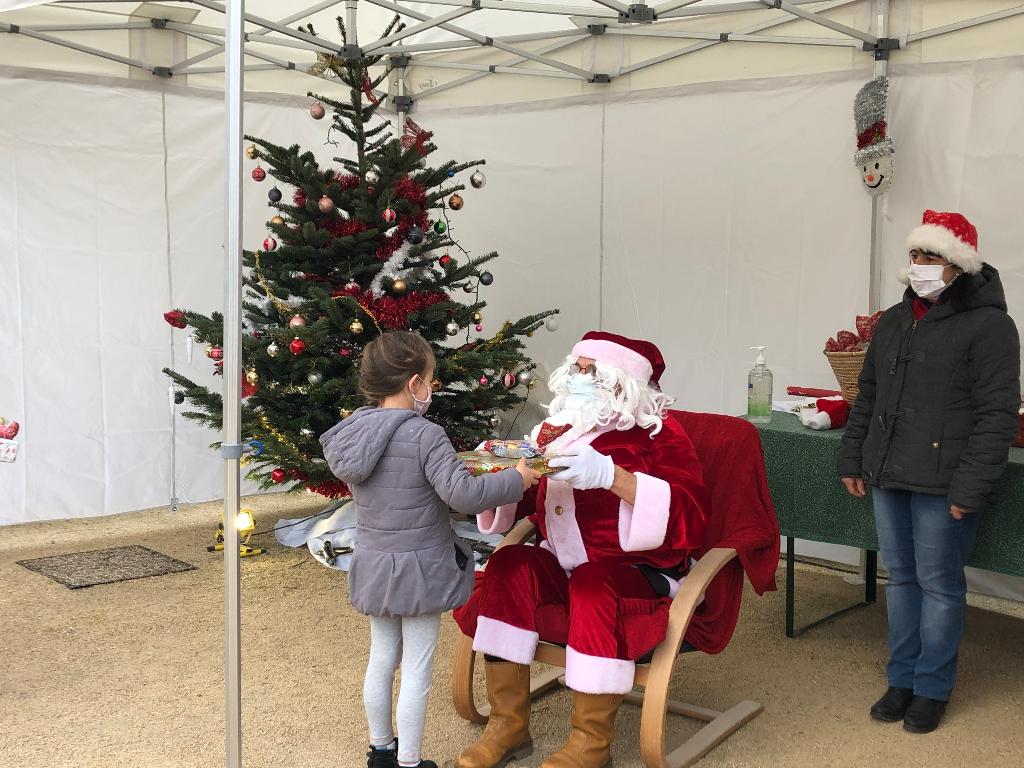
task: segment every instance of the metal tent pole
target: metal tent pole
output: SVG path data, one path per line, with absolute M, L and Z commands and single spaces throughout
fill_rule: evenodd
M 881 308 L 882 258 L 881 252 L 883 228 L 882 203 L 885 194 L 872 197 L 869 296 L 869 310 L 872 314 Z M 878 38 L 887 38 L 890 18 L 890 0 L 878 0 L 876 30 Z M 888 75 L 888 51 L 880 49 L 876 53 L 874 72 L 875 77 Z
M 223 432 L 222 453 L 224 462 L 224 595 L 225 643 L 224 666 L 225 690 L 225 764 L 227 768 L 241 768 L 240 566 L 237 522 L 240 498 L 239 460 L 242 454 L 240 439 L 241 361 L 241 299 L 242 253 L 241 249 L 242 213 L 242 138 L 244 83 L 244 0 L 227 0 L 225 25 L 226 215 L 226 250 L 223 355 Z

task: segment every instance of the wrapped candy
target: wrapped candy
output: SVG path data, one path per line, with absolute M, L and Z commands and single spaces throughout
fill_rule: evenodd
M 481 451 L 489 453 L 496 457 L 513 459 L 526 458 L 535 458 L 543 454 L 543 450 L 528 441 L 504 440 L 488 440 L 482 444 Z
M 499 457 L 484 451 L 469 451 L 456 454 L 465 465 L 472 476 L 477 476 L 498 472 L 515 467 L 520 459 Z M 551 457 L 536 457 L 526 459 L 527 466 L 543 475 L 561 471 L 561 468 L 554 468 L 549 466 L 548 461 Z

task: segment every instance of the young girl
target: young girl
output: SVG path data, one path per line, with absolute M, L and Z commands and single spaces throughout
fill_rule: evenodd
M 357 512 L 357 543 L 349 575 L 350 602 L 357 610 L 370 616 L 371 650 L 364 685 L 364 703 L 370 730 L 369 768 L 404 766 L 437 767 L 435 762 L 419 758 L 441 614 L 465 603 L 470 594 L 474 575 L 472 551 L 451 532 L 449 508 L 470 515 L 520 500 L 527 489 L 537 484 L 540 477 L 522 462 L 514 469 L 475 478 L 468 473 L 442 428 L 423 418 L 430 405 L 435 361 L 429 344 L 416 333 L 397 331 L 380 336 L 365 347 L 360 368 L 360 390 L 371 406 L 361 408 L 320 437 L 325 456 L 334 474 L 351 487 Z M 400 744 L 392 729 L 392 694 L 395 672 L 400 664 L 403 672 L 397 711 Z

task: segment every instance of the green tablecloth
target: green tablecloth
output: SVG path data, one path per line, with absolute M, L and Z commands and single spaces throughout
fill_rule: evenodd
M 782 534 L 786 536 L 871 550 L 878 550 L 872 506 L 869 499 L 856 499 L 847 493 L 836 475 L 835 458 L 842 430 L 816 431 L 803 427 L 796 416 L 775 412 L 769 425 L 759 425 L 766 463 L 769 483 L 776 508 Z M 1016 576 L 1024 576 L 1024 449 L 1013 448 L 995 509 L 984 512 L 970 566 Z

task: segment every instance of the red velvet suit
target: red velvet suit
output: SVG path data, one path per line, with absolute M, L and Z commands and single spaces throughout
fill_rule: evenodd
M 537 524 L 542 538 L 539 546 L 516 545 L 503 548 L 491 557 L 468 603 L 454 613 L 462 632 L 472 637 L 477 651 L 520 663 L 531 662 L 539 638 L 567 645 L 566 681 L 570 688 L 588 693 L 624 693 L 632 688 L 635 661 L 653 649 L 664 637 L 673 587 L 668 597 L 658 595 L 636 565 L 686 570 L 692 554 L 703 546 L 708 504 L 700 465 L 688 436 L 675 420 L 668 416 L 656 437 L 643 429 L 591 432 L 559 450 L 571 454 L 574 445 L 589 442 L 595 450 L 611 457 L 615 464 L 637 475 L 636 503 L 629 505 L 607 490 L 574 490 L 565 483 L 547 478 L 517 506 L 483 513 L 478 521 L 481 531 L 505 532 L 517 519 L 528 516 Z

